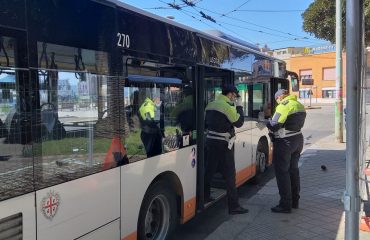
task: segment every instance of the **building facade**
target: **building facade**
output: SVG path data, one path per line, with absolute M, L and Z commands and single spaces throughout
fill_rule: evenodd
M 271 55 L 277 58 L 284 60 L 287 64 L 287 69 L 297 73 L 300 78 L 300 90 L 299 94 L 297 93 L 303 102 L 308 103 L 334 103 L 336 98 L 336 50 L 335 45 L 326 45 L 322 46 L 301 48 L 303 47 L 291 47 L 279 49 L 270 52 Z M 342 65 L 343 75 L 343 97 L 347 96 L 346 95 L 346 55 L 343 51 L 342 57 L 343 67 Z M 370 83 L 370 52 L 370 48 L 367 48 L 367 79 L 366 83 Z M 370 87 L 370 84 L 366 85 Z

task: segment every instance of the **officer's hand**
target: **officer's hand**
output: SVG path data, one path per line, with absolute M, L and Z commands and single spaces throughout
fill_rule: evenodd
M 236 106 L 238 106 L 242 107 L 243 105 L 241 97 L 237 97 L 239 98 L 236 98 L 235 102 Z

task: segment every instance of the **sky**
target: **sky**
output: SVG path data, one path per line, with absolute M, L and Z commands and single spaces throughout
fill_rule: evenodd
M 267 45 L 270 49 L 275 49 L 289 47 L 308 47 L 326 45 L 330 44 L 329 42 L 315 38 L 309 34 L 303 31 L 303 20 L 301 15 L 313 0 L 187 0 L 195 3 L 195 7 L 186 6 L 182 0 L 120 0 L 125 3 L 163 17 L 174 17 L 173 21 L 204 31 L 205 30 L 216 29 L 254 44 L 258 44 L 261 46 Z M 179 5 L 181 9 L 177 10 L 169 6 L 168 3 Z M 202 17 L 202 13 L 212 18 L 216 23 Z

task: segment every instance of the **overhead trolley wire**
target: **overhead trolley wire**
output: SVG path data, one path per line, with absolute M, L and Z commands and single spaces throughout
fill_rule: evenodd
M 220 23 L 227 25 L 244 29 L 272 36 L 287 38 L 287 40 L 282 41 L 300 41 L 312 43 L 318 43 L 314 42 L 308 40 L 319 41 L 323 40 L 312 39 L 308 37 L 298 35 L 267 27 L 250 22 L 240 19 L 233 17 L 227 16 L 228 13 L 226 14 L 219 13 L 214 11 L 197 6 L 196 4 L 203 0 L 190 4 L 189 5 L 189 0 L 182 0 L 182 2 L 187 2 L 186 6 L 182 7 L 174 2 L 175 3 L 168 3 L 162 0 L 158 0 L 167 5 L 172 9 L 189 13 L 185 14 L 203 23 L 210 27 L 213 27 L 190 14 L 196 14 L 200 17 L 212 22 L 217 25 L 228 31 L 233 33 L 237 35 L 241 34 L 227 28 Z M 289 37 L 263 31 L 229 23 L 216 21 L 212 16 L 206 14 L 202 11 L 197 10 L 199 9 L 206 11 L 219 15 L 223 15 L 228 18 L 255 26 L 261 28 L 268 29 L 268 30 L 284 34 L 295 38 L 289 38 Z M 198 13 L 195 13 L 185 10 L 184 7 L 190 7 L 194 9 Z M 235 9 L 233 11 L 238 9 L 248 3 L 250 1 L 246 1 Z M 251 40 L 245 39 L 249 41 Z
M 273 36 L 284 38 L 288 38 L 289 39 L 283 41 L 302 41 L 310 43 L 316 43 L 308 40 L 310 39 L 307 37 L 293 38 L 289 38 L 286 36 L 284 36 L 272 33 L 267 32 L 260 30 L 250 28 L 238 25 L 232 24 L 226 22 L 218 21 L 211 21 L 223 28 L 228 30 L 228 31 L 232 32 L 237 35 L 239 35 L 240 34 L 236 32 L 229 29 L 224 26 L 223 25 L 228 25 L 231 26 L 240 28 L 255 32 L 256 32 L 268 35 Z M 188 13 L 193 14 L 195 14 L 189 11 L 188 12 Z M 179 10 L 182 11 L 180 10 L 185 11 L 184 9 Z M 200 17 L 202 17 L 201 15 Z M 248 41 L 250 41 L 249 39 Z
M 245 5 L 252 0 L 248 0 L 233 10 L 228 12 L 224 14 L 220 14 L 222 15 L 219 17 L 224 17 L 231 13 L 236 11 L 240 8 Z
M 240 28 L 251 31 L 260 33 L 277 37 L 285 38 L 287 40 L 281 40 L 284 41 L 302 41 L 312 43 L 317 43 L 315 42 L 309 41 L 309 38 L 307 37 L 293 38 L 289 38 L 286 36 L 284 36 L 272 33 L 267 32 L 260 30 L 253 29 L 246 27 L 232 24 L 224 22 L 222 22 L 218 21 L 218 22 L 223 24 Z M 279 41 L 278 41 L 276 42 L 281 42 Z
M 182 10 L 178 10 L 188 16 L 192 17 L 192 18 L 197 20 L 205 24 L 209 27 L 213 28 L 214 27 L 210 25 L 198 18 L 193 16 L 192 14 L 194 14 L 193 12 L 185 10 L 186 9 L 180 9 Z M 233 33 L 237 35 L 241 35 L 240 34 L 228 28 L 227 28 L 219 23 L 211 21 L 215 24 L 228 31 Z M 251 42 L 252 42 L 251 40 L 244 37 L 247 40 Z M 197 15 L 199 16 L 197 17 L 203 17 L 201 16 Z
M 249 9 L 244 9 L 240 10 L 236 10 L 236 11 L 241 12 L 259 12 L 264 13 L 268 12 L 275 13 L 279 13 L 296 12 L 303 12 L 306 10 L 265 10 Z
M 277 32 L 291 36 L 300 37 L 298 38 L 303 38 L 303 36 L 297 35 L 287 32 L 286 32 L 276 29 L 264 26 L 257 24 L 244 20 L 229 16 L 224 16 L 227 18 L 237 21 L 245 23 L 262 28 Z M 197 6 L 195 7 L 204 10 L 218 15 L 222 15 L 222 13 L 217 12 L 207 9 Z M 313 38 L 312 40 L 314 40 Z

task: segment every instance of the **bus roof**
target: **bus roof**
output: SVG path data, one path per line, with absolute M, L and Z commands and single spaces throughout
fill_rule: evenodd
M 283 62 L 282 60 L 275 58 L 264 53 L 258 50 L 257 46 L 256 46 L 241 39 L 235 38 L 237 37 L 232 37 L 219 31 L 211 31 L 212 34 L 202 31 L 193 28 L 183 24 L 174 21 L 154 14 L 127 4 L 122 2 L 118 0 L 103 0 L 114 4 L 118 7 L 121 7 L 146 16 L 177 27 L 196 33 L 201 36 L 205 38 L 231 46 L 240 49 L 255 53 L 265 58 L 281 62 Z M 216 34 L 215 32 L 220 32 Z

